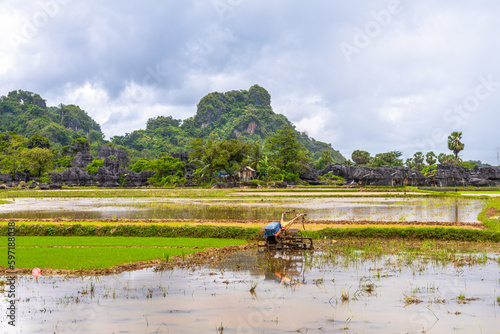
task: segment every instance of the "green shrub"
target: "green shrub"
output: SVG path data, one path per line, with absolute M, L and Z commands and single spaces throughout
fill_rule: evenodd
M 93 162 L 88 165 L 87 164 L 86 170 L 89 174 L 94 175 L 92 174 L 97 174 L 97 169 L 104 166 L 104 158 L 100 159 L 93 160 Z
M 176 158 L 169 156 L 163 156 L 163 157 L 153 160 L 140 159 L 128 168 L 131 170 L 137 172 L 147 170 L 156 172 L 156 174 L 147 180 L 153 185 L 159 187 L 170 186 L 175 186 L 186 182 L 186 180 L 183 176 L 185 163 Z

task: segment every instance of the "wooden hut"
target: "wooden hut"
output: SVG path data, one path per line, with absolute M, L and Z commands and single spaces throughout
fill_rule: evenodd
M 238 172 L 238 176 L 241 181 L 247 181 L 254 180 L 256 177 L 256 171 L 252 168 L 248 166 L 243 166 Z

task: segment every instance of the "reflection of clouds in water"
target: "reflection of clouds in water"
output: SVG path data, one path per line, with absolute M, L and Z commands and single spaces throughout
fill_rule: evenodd
M 326 219 L 345 220 L 401 221 L 442 222 L 456 222 L 458 217 L 458 222 L 478 222 L 477 216 L 484 206 L 484 201 L 478 200 L 465 200 L 456 204 L 445 199 L 430 199 L 410 201 L 401 205 L 401 199 L 397 199 L 384 203 L 373 201 L 373 203 L 363 203 L 349 202 L 346 206 L 346 203 L 333 200 L 329 203 L 323 202 L 320 207 L 330 205 L 330 208 L 320 208 L 308 213 L 308 220 L 322 220 Z
M 486 201 L 480 200 L 461 200 L 457 202 L 449 199 L 431 198 L 420 199 L 388 198 L 316 198 L 277 200 L 266 199 L 262 201 L 252 199 L 210 200 L 139 198 L 115 198 L 93 199 L 85 198 L 63 199 L 42 199 L 20 198 L 13 203 L 0 206 L 0 218 L 35 218 L 104 219 L 117 218 L 140 219 L 225 219 L 268 220 L 277 219 L 281 211 L 288 208 L 304 211 L 307 215 L 307 220 L 343 220 L 404 221 L 477 222 L 477 216 Z
M 397 265 L 399 256 L 385 255 L 373 260 L 362 260 L 362 256 L 351 256 L 347 262 L 342 255 L 327 257 L 328 253 L 314 252 L 292 254 L 283 252 L 237 257 L 251 268 L 260 258 L 264 269 L 238 270 L 210 268 L 175 269 L 159 273 L 149 269 L 102 277 L 41 277 L 37 280 L 27 276 L 19 279 L 19 286 L 23 296 L 20 302 L 20 329 L 27 333 L 66 332 L 155 332 L 159 327 L 161 332 L 205 332 L 223 324 L 227 330 L 239 333 L 268 332 L 295 332 L 299 327 L 318 328 L 318 323 L 322 323 L 326 332 L 334 330 L 352 314 L 363 314 L 363 321 L 351 321 L 350 330 L 356 332 L 385 333 L 389 327 L 395 332 L 414 332 L 431 327 L 434 321 L 428 314 L 427 307 L 431 308 L 440 319 L 433 329 L 437 332 L 449 332 L 456 323 L 456 317 L 447 315 L 448 310 L 455 311 L 459 307 L 464 313 L 481 315 L 481 317 L 461 316 L 465 332 L 476 330 L 479 323 L 485 333 L 496 330 L 495 306 L 491 302 L 491 292 L 498 283 L 498 254 L 490 254 L 491 259 L 484 265 L 456 267 L 453 263 L 437 264 L 432 261 L 422 262 L 415 256 L 409 266 L 404 260 Z M 358 295 L 357 301 L 353 298 L 346 305 L 340 302 L 342 289 L 354 297 L 361 282 L 376 282 L 375 295 Z M 404 307 L 403 294 L 415 290 L 424 303 Z M 461 293 L 481 299 L 465 305 L 458 305 L 455 298 Z M 77 292 L 89 288 L 91 283 L 95 284 L 94 296 Z M 428 303 L 431 298 L 447 299 L 445 304 Z M 283 280 L 265 280 L 266 273 L 277 278 L 277 272 Z M 249 291 L 252 282 L 258 282 L 254 297 Z M 330 328 L 324 319 L 334 319 L 337 327 Z M 304 284 L 288 284 L 294 280 L 303 280 Z M 380 268 L 381 277 L 377 277 L 375 268 Z M 425 268 L 416 275 L 414 271 L 421 267 Z M 153 298 L 145 297 L 151 289 Z M 76 303 L 74 297 L 78 297 L 80 301 Z

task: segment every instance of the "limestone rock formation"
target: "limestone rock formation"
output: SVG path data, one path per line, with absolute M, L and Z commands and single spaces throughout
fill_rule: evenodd
M 303 170 L 300 175 L 300 179 L 307 182 L 311 185 L 319 185 L 323 184 L 320 180 L 318 171 L 314 169 L 311 165 L 305 165 Z
M 0 183 L 5 183 L 12 182 L 12 176 L 9 174 L 0 173 Z
M 70 186 L 91 186 L 96 185 L 94 181 L 87 171 L 85 171 L 80 168 L 76 167 L 72 167 L 65 170 L 61 172 L 60 177 L 57 181 L 63 181 L 65 185 Z M 63 183 L 61 182 L 55 182 L 54 173 L 51 176 L 51 183 Z
M 85 169 L 91 162 L 92 164 L 93 159 L 92 155 L 89 153 L 84 153 L 78 152 L 74 157 L 72 161 L 72 165 L 73 167 L 77 167 L 83 169 Z
M 333 175 L 341 176 L 343 178 L 349 183 L 363 185 L 392 186 L 421 186 L 428 185 L 429 182 L 427 178 L 419 172 L 406 167 L 392 167 L 386 166 L 378 167 L 352 166 L 337 164 L 333 165 L 329 165 L 319 173 L 321 176 L 330 172 Z
M 318 173 L 322 176 L 330 172 L 331 174 L 343 177 L 348 183 L 364 185 L 393 186 L 429 186 L 446 187 L 479 186 L 500 186 L 500 167 L 477 167 L 473 170 L 453 165 L 439 165 L 434 169 L 429 170 L 428 176 L 407 167 L 393 167 L 385 166 L 379 167 L 351 166 L 336 164 L 328 166 Z
M 114 157 L 121 167 L 122 166 L 128 166 L 129 162 L 129 159 L 125 151 L 121 149 L 111 148 L 111 147 L 107 145 L 103 145 L 99 147 L 98 152 L 98 159 Z

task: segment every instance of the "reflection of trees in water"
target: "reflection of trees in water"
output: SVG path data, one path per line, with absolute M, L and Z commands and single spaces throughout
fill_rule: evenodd
M 282 283 L 287 285 L 304 283 L 305 279 L 304 274 L 304 251 L 267 251 L 260 254 L 258 258 L 258 266 L 264 275 L 265 280 L 271 280 Z

